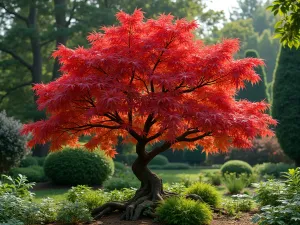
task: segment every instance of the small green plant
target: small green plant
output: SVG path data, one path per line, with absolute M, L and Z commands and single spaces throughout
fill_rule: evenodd
M 195 194 L 201 197 L 202 200 L 209 205 L 215 208 L 219 207 L 221 202 L 221 196 L 217 189 L 213 186 L 209 184 L 205 183 L 198 182 L 186 189 L 185 194 Z
M 238 176 L 234 173 L 225 173 L 223 177 L 223 182 L 227 189 L 230 194 L 238 194 L 242 192 L 244 188 L 248 186 L 249 182 L 249 178 L 247 174 L 241 174 Z
M 244 173 L 248 174 L 249 175 L 253 173 L 252 167 L 246 162 L 239 160 L 231 160 L 227 162 L 226 162 L 220 169 L 223 175 L 227 173 L 236 173 L 238 175 Z
M 254 167 L 254 171 L 262 177 L 270 178 L 272 179 L 276 178 L 280 178 L 280 177 L 284 172 L 288 172 L 288 170 L 294 167 L 293 165 L 282 163 L 262 163 L 264 164 L 259 164 Z M 270 176 L 272 177 L 267 177 Z
M 197 201 L 186 199 L 183 197 L 170 197 L 165 201 L 161 203 L 156 209 L 156 213 L 158 216 L 158 220 L 171 225 L 207 225 L 211 223 L 212 219 L 212 212 L 210 208 L 207 204 Z
M 120 202 L 129 200 L 130 199 L 134 196 L 137 189 L 133 188 L 125 188 L 121 190 L 114 190 L 104 194 L 107 196 L 109 202 L 110 201 L 120 201 Z
M 75 224 L 89 222 L 93 219 L 90 212 L 86 205 L 82 202 L 78 201 L 73 202 L 67 201 L 62 203 L 61 204 L 59 210 L 58 208 L 57 217 L 57 221 L 64 224 Z
M 251 211 L 254 207 L 254 202 L 249 195 L 233 195 L 231 199 L 227 199 L 223 201 L 222 206 L 229 216 L 236 216 L 238 213 L 243 212 L 247 212 Z
M 256 194 L 255 198 L 259 205 L 262 206 L 270 205 L 272 206 L 276 206 L 280 204 L 280 202 L 278 201 L 285 190 L 284 183 L 283 183 L 279 181 L 269 180 L 268 182 L 264 182 L 253 184 L 253 186 L 257 188 L 256 190 Z
M 25 198 L 32 198 L 33 194 L 28 190 L 31 189 L 34 185 L 36 183 L 28 183 L 27 177 L 20 174 L 15 178 L 15 179 L 10 176 L 4 175 L 2 175 L 2 181 L 0 181 L 0 196 L 5 193 L 10 193 L 18 197 Z
M 183 183 L 185 187 L 188 187 L 195 183 L 196 181 L 191 178 L 192 177 L 186 176 L 183 178 L 182 178 L 180 183 Z
M 208 176 L 207 174 L 210 183 L 215 186 L 217 186 L 221 185 L 222 177 L 222 176 L 220 172 L 215 172 L 213 173 L 208 173 Z

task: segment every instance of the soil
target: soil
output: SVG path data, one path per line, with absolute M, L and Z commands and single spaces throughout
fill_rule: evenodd
M 119 213 L 115 213 L 104 217 L 98 221 L 92 223 L 91 225 L 164 225 L 161 223 L 157 223 L 153 222 L 153 220 L 147 218 L 143 218 L 137 221 L 120 221 L 120 215 Z M 235 219 L 231 217 L 221 216 L 216 214 L 214 215 L 214 219 L 211 224 L 212 225 L 254 225 L 251 221 L 252 215 L 247 213 L 242 213 L 238 219 Z

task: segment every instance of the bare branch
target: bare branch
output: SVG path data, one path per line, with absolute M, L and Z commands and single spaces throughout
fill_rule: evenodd
M 28 63 L 22 58 L 14 52 L 5 48 L 4 48 L 0 46 L 0 51 L 2 51 L 10 55 L 15 59 L 18 61 L 30 71 L 32 71 L 32 65 L 31 65 Z
M 6 93 L 6 94 L 0 97 L 0 105 L 4 99 L 12 92 L 20 88 L 31 85 L 33 83 L 31 82 L 26 82 L 28 83 L 24 83 L 16 86 L 5 91 Z
M 74 1 L 72 9 L 71 9 L 69 18 L 67 22 L 66 23 L 66 27 L 65 25 L 66 28 L 69 27 L 70 24 L 72 19 L 74 18 L 75 11 L 79 4 L 76 3 L 78 2 Z
M 49 39 L 51 40 L 47 40 L 41 43 L 40 45 L 41 47 L 46 45 L 56 40 L 54 39 Z

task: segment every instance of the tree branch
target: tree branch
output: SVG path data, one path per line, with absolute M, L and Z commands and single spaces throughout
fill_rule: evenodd
M 6 93 L 6 94 L 0 97 L 0 105 L 4 99 L 5 98 L 12 92 L 18 89 L 32 84 L 32 82 L 26 82 L 28 83 L 24 83 L 16 86 L 5 91 Z
M 76 1 L 74 1 L 73 6 L 70 12 L 70 15 L 68 21 L 67 21 L 65 26 L 66 28 L 69 27 L 70 24 L 72 19 L 74 18 L 74 14 L 76 9 L 78 5 Z
M 41 47 L 46 45 L 56 40 L 54 39 L 49 39 L 51 40 L 47 40 L 41 43 L 40 45 Z
M 0 51 L 2 51 L 10 55 L 15 59 L 18 61 L 30 71 L 32 71 L 32 65 L 31 65 L 28 63 L 14 52 L 10 50 L 4 48 L 0 46 Z
M 28 19 L 25 17 L 5 7 L 4 3 L 0 3 L 0 8 L 2 8 L 8 13 L 15 16 L 17 18 L 24 21 L 27 25 L 28 23 Z

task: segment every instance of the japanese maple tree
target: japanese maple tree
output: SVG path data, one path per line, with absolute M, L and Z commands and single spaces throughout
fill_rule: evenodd
M 95 215 L 100 216 L 116 209 L 125 210 L 124 219 L 137 219 L 144 208 L 152 202 L 162 199 L 169 195 L 162 188 L 161 180 L 147 168 L 147 164 L 158 154 L 170 148 L 177 149 L 187 148 L 192 151 L 197 145 L 203 146 L 205 152 L 211 153 L 226 151 L 229 147 L 251 148 L 253 139 L 257 136 L 265 136 L 274 134 L 268 127 L 277 123 L 270 116 L 263 113 L 269 106 L 264 102 L 235 101 L 236 91 L 244 87 L 244 80 L 256 84 L 260 79 L 253 67 L 264 64 L 261 59 L 251 58 L 235 60 L 233 56 L 239 49 L 239 40 L 225 40 L 218 44 L 207 46 L 193 36 L 193 31 L 197 28 L 196 21 L 189 22 L 184 19 L 174 20 L 173 15 L 162 15 L 155 19 L 144 20 L 142 10 L 136 10 L 131 16 L 121 11 L 116 15 L 121 25 L 102 28 L 103 33 L 93 33 L 88 36 L 91 47 L 87 49 L 80 47 L 74 50 L 61 45 L 53 55 L 59 59 L 63 76 L 48 84 L 36 84 L 34 89 L 38 97 L 37 102 L 40 110 L 46 110 L 49 119 L 25 125 L 22 133 L 31 133 L 32 137 L 29 146 L 51 142 L 51 150 L 60 150 L 64 145 L 74 146 L 78 145 L 78 138 L 83 135 L 93 136 L 85 145 L 86 149 L 93 149 L 100 146 L 111 158 L 116 154 L 114 147 L 120 134 L 125 140 L 136 143 L 136 152 L 138 156 L 132 167 L 133 172 L 141 182 L 141 186 L 132 200 L 125 203 L 108 203 L 94 211 Z M 148 152 L 144 146 L 159 142 Z

